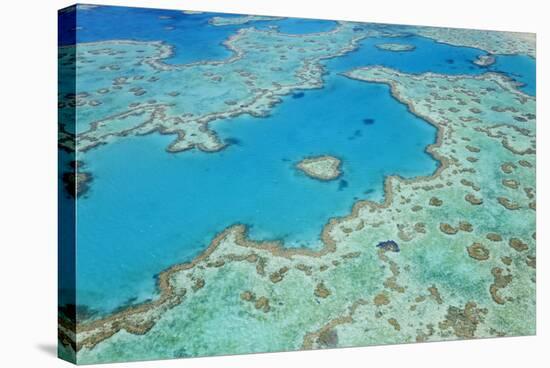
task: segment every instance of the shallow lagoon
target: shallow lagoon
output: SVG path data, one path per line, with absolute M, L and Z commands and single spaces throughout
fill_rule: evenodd
M 337 74 L 355 67 L 381 64 L 408 72 L 417 73 L 428 71 L 451 74 L 477 74 L 486 71 L 471 62 L 484 52 L 475 49 L 445 45 L 425 38 L 412 37 L 367 39 L 361 43 L 360 49 L 343 57 L 326 61 L 328 72 L 323 90 L 297 91 L 273 109 L 272 116 L 261 119 L 246 117 L 212 123 L 212 127 L 231 145 L 221 152 L 210 154 L 198 151 L 171 154 L 164 151 L 172 137 L 155 135 L 128 138 L 92 151 L 85 156 L 88 167 L 94 174 L 94 182 L 89 196 L 78 201 L 78 302 L 107 312 L 126 302 L 137 302 L 151 297 L 154 292 L 154 275 L 173 264 L 190 260 L 204 249 L 216 233 L 237 222 L 251 225 L 251 237 L 258 239 L 283 239 L 287 246 L 319 247 L 318 236 L 328 218 L 347 214 L 355 201 L 360 198 L 383 200 L 382 184 L 386 175 L 397 174 L 408 177 L 431 174 L 438 164 L 423 150 L 435 140 L 435 128 L 410 114 L 404 106 L 392 98 L 386 86 L 353 81 Z M 163 19 L 147 10 L 142 16 L 156 26 L 165 41 L 176 43 L 176 53 L 170 62 L 177 63 L 228 57 L 229 53 L 225 48 L 216 46 L 239 27 L 233 26 L 213 27 L 200 15 L 182 15 L 182 19 L 194 19 L 193 27 L 204 27 L 205 32 L 192 32 L 202 38 L 184 44 L 174 30 L 166 30 L 166 23 L 181 21 L 175 18 Z M 293 165 L 307 155 L 330 154 L 342 158 L 344 174 L 338 181 L 325 183 L 316 181 L 296 171 Z M 498 58 L 491 70 L 500 70 L 517 79 L 533 80 L 531 75 L 519 75 L 514 71 L 524 67 L 514 56 Z M 413 43 L 417 48 L 411 52 L 379 51 L 374 45 L 385 42 Z M 291 20 L 254 23 L 259 27 L 278 24 L 282 32 L 295 32 L 300 25 Z M 109 31 L 104 34 L 91 34 L 79 40 L 84 41 L 129 37 Z M 309 31 L 329 30 L 335 23 L 326 21 L 312 21 L 306 25 Z M 159 39 L 161 35 L 148 29 L 144 36 L 137 27 L 131 38 L 142 40 Z M 85 28 L 78 35 L 86 35 Z
M 358 198 L 383 199 L 382 183 L 385 176 L 396 173 L 408 177 L 430 174 L 438 165 L 423 149 L 435 140 L 435 128 L 409 113 L 406 108 L 391 97 L 386 86 L 365 84 L 335 75 L 325 89 L 307 92 L 300 98 L 289 96 L 268 118 L 260 119 L 246 117 L 215 123 L 214 128 L 233 144 L 223 151 L 214 154 L 195 151 L 178 154 L 167 153 L 164 149 L 171 138 L 154 135 L 124 140 L 90 152 L 86 157 L 95 176 L 94 185 L 88 199 L 79 200 L 79 223 L 78 242 L 86 245 L 79 248 L 79 292 L 92 288 L 106 291 L 111 295 L 81 294 L 80 301 L 95 306 L 111 305 L 107 300 L 114 296 L 119 303 L 143 290 L 153 291 L 153 279 L 143 281 L 143 274 L 153 275 L 172 264 L 188 260 L 205 248 L 216 233 L 237 222 L 252 225 L 251 236 L 258 239 L 283 239 L 288 246 L 318 246 L 318 234 L 331 216 L 346 215 Z M 294 165 L 304 157 L 317 154 L 330 154 L 342 158 L 344 174 L 340 180 L 326 183 L 314 180 L 297 171 Z

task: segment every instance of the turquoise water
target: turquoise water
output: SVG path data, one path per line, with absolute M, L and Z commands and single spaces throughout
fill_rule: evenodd
M 435 128 L 415 116 L 391 96 L 387 86 L 345 79 L 340 73 L 356 67 L 380 64 L 410 73 L 433 72 L 451 74 L 478 74 L 487 71 L 471 62 L 484 53 L 477 49 L 444 45 L 423 37 L 410 36 L 401 38 L 378 38 L 364 40 L 357 51 L 324 62 L 328 71 L 323 89 L 295 92 L 274 108 L 270 117 L 258 119 L 246 116 L 212 123 L 211 127 L 231 145 L 219 153 L 206 153 L 195 150 L 177 154 L 166 153 L 165 149 L 174 137 L 155 135 L 126 138 L 90 151 L 86 156 L 87 169 L 95 175 L 89 195 L 78 200 L 77 267 L 78 303 L 106 312 L 126 303 L 134 303 L 152 297 L 155 291 L 155 275 L 173 264 L 188 261 L 204 250 L 216 233 L 235 223 L 249 224 L 251 237 L 258 239 L 280 239 L 292 247 L 319 247 L 319 232 L 330 217 L 345 215 L 357 199 L 383 200 L 383 178 L 393 174 L 409 177 L 431 174 L 439 165 L 424 149 L 435 140 Z M 208 24 L 207 19 L 218 14 L 187 15 L 180 12 L 134 9 L 129 17 L 127 8 L 102 7 L 79 13 L 78 42 L 112 39 L 163 40 L 176 46 L 176 54 L 169 61 L 175 63 L 228 57 L 228 52 L 220 43 L 240 28 L 236 26 L 215 27 Z M 293 168 L 297 162 L 308 155 L 332 154 L 343 160 L 343 176 L 334 182 L 320 182 L 307 177 Z M 534 93 L 534 62 L 527 57 L 499 57 L 491 69 L 501 71 L 525 83 L 524 91 Z M 253 23 L 256 27 L 278 26 L 281 32 L 298 33 L 326 31 L 334 27 L 335 22 L 292 19 Z M 385 42 L 414 44 L 417 48 L 411 52 L 394 52 L 379 50 L 374 45 Z
M 95 176 L 94 185 L 88 198 L 78 202 L 78 244 L 78 268 L 79 302 L 96 307 L 114 306 L 135 295 L 147 297 L 154 288 L 153 275 L 173 264 L 191 259 L 207 246 L 215 234 L 235 223 L 251 224 L 251 237 L 259 239 L 283 239 L 288 246 L 318 246 L 318 235 L 329 217 L 347 214 L 358 198 L 383 199 L 382 183 L 385 176 L 397 173 L 406 177 L 429 174 L 436 169 L 437 163 L 424 152 L 425 147 L 434 141 L 435 129 L 410 113 L 392 98 L 386 86 L 365 84 L 335 75 L 327 80 L 326 89 L 305 92 L 302 98 L 289 97 L 266 119 L 244 117 L 212 124 L 222 137 L 233 143 L 229 148 L 214 154 L 193 151 L 182 154 L 169 154 L 164 149 L 172 138 L 155 135 L 126 139 L 90 152 L 86 157 Z M 329 154 L 342 158 L 344 174 L 337 182 L 320 182 L 307 177 L 293 168 L 297 162 L 308 155 Z M 88 294 L 86 290 L 96 290 L 101 292 Z

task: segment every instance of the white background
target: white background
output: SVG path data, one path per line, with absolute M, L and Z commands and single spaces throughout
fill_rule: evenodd
M 0 294 L 0 367 L 62 367 L 70 365 L 55 358 L 56 330 L 56 98 L 56 56 L 57 9 L 72 4 L 67 1 L 58 0 L 24 1 L 3 1 L 1 10 L 0 79 Z M 543 1 L 467 0 L 444 1 L 406 0 L 336 0 L 332 1 L 278 0 L 203 0 L 197 1 L 143 0 L 127 1 L 106 0 L 108 4 L 302 17 L 522 31 L 537 32 L 538 98 L 538 250 L 538 336 L 346 349 L 323 351 L 191 359 L 115 365 L 119 367 L 246 367 L 315 366 L 320 367 L 340 365 L 368 367 L 422 366 L 427 367 L 479 367 L 483 365 L 494 367 L 549 366 L 550 356 L 545 350 L 550 349 L 549 328 L 548 252 L 545 248 L 549 239 L 548 226 L 545 222 L 548 206 L 549 176 L 545 169 L 550 156 L 548 146 L 540 143 L 548 140 L 548 68 L 549 19 Z

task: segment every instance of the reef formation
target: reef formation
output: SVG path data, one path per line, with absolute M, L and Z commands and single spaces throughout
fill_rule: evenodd
M 474 64 L 484 67 L 490 66 L 491 65 L 495 63 L 496 59 L 493 55 L 480 55 L 475 61 L 474 59 Z
M 197 355 L 314 348 L 496 336 L 533 334 L 535 330 L 535 312 L 534 153 L 512 142 L 527 139 L 534 134 L 534 98 L 519 92 L 508 78 L 491 72 L 480 76 L 451 76 L 432 74 L 410 75 L 382 67 L 356 69 L 345 74 L 350 78 L 389 85 L 394 96 L 439 129 L 438 141 L 428 149 L 442 164 L 433 176 L 411 180 L 389 177 L 386 182 L 386 200 L 382 204 L 365 201 L 358 201 L 349 216 L 331 219 L 322 231 L 324 246 L 320 251 L 285 248 L 280 242 L 258 242 L 248 239 L 246 225 L 235 225 L 219 234 L 207 250 L 192 262 L 175 266 L 159 275 L 159 296 L 155 301 L 126 309 L 111 316 L 79 324 L 75 346 L 84 362 L 153 358 L 148 348 L 137 351 L 132 347 L 163 343 L 168 351 L 182 345 Z M 189 331 L 217 331 L 221 329 L 238 331 L 238 336 L 267 333 L 273 336 L 268 345 L 253 343 L 245 338 L 231 344 L 225 337 Z M 400 252 L 388 251 L 390 247 L 376 247 L 389 238 L 401 239 Z M 508 134 L 506 144 L 496 132 L 505 128 Z M 519 183 L 515 189 L 503 184 L 507 178 Z M 465 199 L 470 195 L 484 200 L 477 204 Z M 515 205 L 504 207 L 500 198 Z M 178 340 L 178 330 L 187 337 Z
M 490 72 L 478 75 L 412 74 L 382 66 L 354 68 L 341 75 L 359 82 L 383 84 L 412 113 L 437 129 L 437 140 L 425 150 L 440 162 L 434 174 L 407 180 L 397 175 L 385 178 L 383 203 L 358 199 L 348 215 L 329 219 L 320 232 L 321 249 L 292 248 L 277 240 L 255 241 L 248 236 L 248 225 L 237 223 L 218 233 L 208 247 L 190 262 L 174 265 L 157 275 L 158 293 L 154 299 L 105 315 L 92 315 L 79 321 L 63 311 L 59 317 L 59 337 L 64 354 L 78 356 L 78 362 L 88 363 L 321 348 L 535 334 L 536 235 L 535 230 L 536 98 L 518 90 L 518 84 L 502 74 Z M 270 114 L 272 107 L 296 89 L 322 88 L 324 68 L 320 61 L 353 51 L 361 40 L 374 34 L 357 23 L 342 22 L 332 31 L 298 36 L 244 27 L 224 43 L 233 53 L 229 59 L 174 65 L 163 62 L 174 52 L 166 43 L 117 40 L 79 44 L 76 54 L 68 47 L 60 47 L 60 63 L 76 63 L 79 75 L 92 88 L 60 97 L 60 148 L 86 156 L 86 152 L 125 138 L 156 132 L 175 136 L 167 151 L 176 153 L 194 148 L 212 153 L 224 148 L 211 123 L 244 114 L 260 117 Z M 414 27 L 416 33 L 446 43 L 480 48 L 492 54 L 525 54 L 536 57 L 532 35 Z M 315 179 L 332 180 L 342 175 L 340 158 L 325 155 L 301 160 L 296 167 Z M 250 16 L 212 20 L 214 25 L 241 24 L 260 19 Z M 67 177 L 67 184 L 83 191 L 91 178 L 81 173 L 74 179 Z M 80 127 L 72 129 L 64 119 L 75 106 Z M 174 77 L 192 83 L 181 90 L 173 87 Z M 265 60 L 278 61 L 266 68 Z M 130 64 L 134 74 L 125 73 Z
M 341 162 L 338 158 L 331 156 L 325 155 L 323 156 L 319 156 L 307 158 L 301 161 L 297 164 L 297 168 L 303 172 L 310 177 L 319 180 L 324 181 L 328 181 L 337 179 L 342 173 L 341 168 Z
M 381 44 L 377 44 L 376 47 L 381 50 L 399 52 L 413 51 L 416 47 L 414 45 L 395 43 L 383 43 Z

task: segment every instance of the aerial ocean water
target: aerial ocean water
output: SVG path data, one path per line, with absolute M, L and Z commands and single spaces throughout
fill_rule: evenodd
M 297 91 L 287 96 L 264 119 L 245 116 L 210 123 L 212 128 L 229 146 L 215 154 L 196 150 L 173 154 L 164 149 L 174 137 L 156 134 L 122 139 L 86 153 L 86 169 L 94 173 L 93 186 L 88 195 L 77 200 L 77 253 L 76 276 L 78 303 L 105 313 L 124 305 L 140 302 L 155 296 L 155 275 L 172 265 L 191 260 L 207 247 L 215 235 L 232 224 L 241 223 L 248 225 L 252 239 L 280 239 L 289 247 L 320 247 L 319 233 L 330 217 L 347 215 L 357 199 L 384 200 L 383 182 L 388 175 L 411 178 L 433 174 L 439 164 L 425 149 L 436 140 L 436 128 L 417 117 L 391 95 L 388 86 L 352 80 L 340 74 L 354 68 L 372 65 L 383 65 L 409 73 L 480 74 L 489 71 L 502 73 L 524 84 L 520 89 L 531 95 L 535 94 L 535 61 L 527 56 L 497 56 L 494 64 L 489 67 L 476 66 L 473 61 L 486 52 L 473 48 L 452 46 L 414 35 L 395 38 L 374 37 L 363 40 L 356 51 L 323 62 L 327 72 L 322 89 Z M 161 40 L 175 47 L 175 54 L 166 62 L 179 64 L 205 60 L 221 60 L 232 55 L 221 43 L 243 27 L 279 27 L 280 32 L 297 34 L 330 31 L 336 22 L 288 18 L 237 25 L 215 26 L 208 23 L 212 16 L 228 14 L 185 14 L 181 12 L 135 8 L 99 7 L 78 12 L 77 42 L 92 42 L 117 39 L 148 41 Z M 295 169 L 296 163 L 305 157 L 328 154 L 342 159 L 343 175 L 334 182 L 322 182 L 310 178 Z M 401 43 L 415 46 L 414 51 L 396 52 L 377 49 L 376 44 Z M 61 44 L 71 44 L 68 30 L 60 29 Z M 86 85 L 77 85 L 77 90 L 87 91 Z
M 93 42 L 117 39 L 148 41 L 163 41 L 175 47 L 175 54 L 165 61 L 178 64 L 207 60 L 222 59 L 230 56 L 231 52 L 220 44 L 241 28 L 251 26 L 262 28 L 277 25 L 281 32 L 295 34 L 321 32 L 327 31 L 335 27 L 336 22 L 320 20 L 295 18 L 286 18 L 275 21 L 256 21 L 251 24 L 216 26 L 209 24 L 209 20 L 214 17 L 219 16 L 230 18 L 242 16 L 237 14 L 211 13 L 187 14 L 181 11 L 141 8 L 131 8 L 111 6 L 107 6 L 78 11 L 78 20 L 79 28 L 76 33 L 77 42 Z M 72 38 L 74 33 L 69 29 L 60 29 L 60 44 L 70 44 L 74 42 Z

